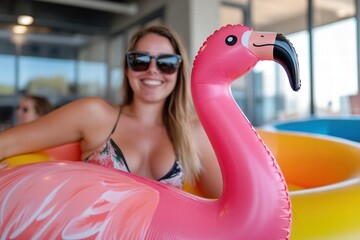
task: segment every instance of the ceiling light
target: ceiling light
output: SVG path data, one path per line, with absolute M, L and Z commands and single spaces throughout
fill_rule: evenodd
M 32 24 L 34 20 L 32 16 L 26 15 L 20 15 L 17 20 L 18 22 L 18 24 L 23 25 L 30 25 Z
M 12 29 L 14 34 L 25 34 L 27 31 L 27 27 L 25 26 L 19 25 L 17 25 L 12 28 L 14 29 Z

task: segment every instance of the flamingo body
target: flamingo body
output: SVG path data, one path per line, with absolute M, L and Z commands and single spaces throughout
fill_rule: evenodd
M 192 77 L 192 90 L 195 105 L 201 121 L 215 150 L 222 172 L 224 183 L 222 196 L 215 200 L 201 198 L 152 180 L 82 162 L 61 161 L 38 163 L 14 167 L 1 171 L 0 182 L 0 232 L 3 239 L 11 238 L 80 239 L 260 239 L 289 239 L 291 224 L 291 209 L 287 186 L 277 162 L 233 99 L 229 86 L 234 80 L 252 69 L 259 60 L 259 51 L 262 58 L 267 59 L 268 45 L 262 51 L 258 49 L 251 50 L 250 42 L 254 33 L 250 28 L 240 25 L 222 27 L 209 37 L 201 48 L 194 62 Z

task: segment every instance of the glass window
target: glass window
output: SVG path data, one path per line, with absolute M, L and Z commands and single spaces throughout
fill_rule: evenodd
M 314 3 L 314 23 L 316 27 L 313 29 L 314 59 L 314 92 L 315 114 L 320 115 L 329 114 L 350 113 L 343 111 L 347 108 L 343 104 L 343 99 L 350 95 L 356 95 L 358 87 L 357 72 L 356 21 L 354 17 L 355 11 L 355 0 L 332 1 L 316 0 Z
M 99 96 L 106 97 L 106 75 L 107 67 L 106 63 L 102 62 L 90 61 L 79 61 L 78 66 L 79 64 L 79 82 L 78 91 L 79 95 L 84 96 Z
M 13 55 L 8 55 L 0 54 L 0 64 L 1 68 L 0 81 L 0 131 L 1 131 L 13 125 L 13 118 L 15 110 L 16 99 L 14 95 L 15 91 L 16 67 L 15 69 L 16 63 L 16 57 Z
M 123 68 L 122 63 L 125 52 L 125 48 L 126 44 L 124 39 L 126 38 L 122 35 L 119 35 L 111 40 L 110 43 L 109 55 L 110 63 L 109 61 L 110 67 L 110 80 L 110 99 L 115 102 L 121 102 L 121 95 L 120 91 L 123 79 Z
M 285 72 L 283 72 L 281 82 L 282 86 L 281 89 L 281 93 L 284 97 L 284 105 L 282 111 L 280 111 L 278 117 L 280 118 L 295 117 L 299 118 L 308 117 L 310 113 L 310 86 L 309 51 L 309 35 L 308 31 L 300 31 L 295 33 L 287 35 L 287 37 L 293 45 L 296 51 L 298 56 L 299 66 L 299 75 L 301 82 L 301 89 L 297 92 L 293 92 L 290 88 Z M 277 67 L 280 68 L 279 64 Z
M 108 68 L 106 60 L 106 46 L 107 42 L 104 40 L 85 48 L 80 51 L 78 65 L 78 93 L 82 96 L 99 96 L 107 98 L 107 74 Z
M 16 72 L 15 68 L 16 64 L 16 57 L 13 55 L 6 55 L 0 54 L 0 65 L 3 70 L 1 71 L 0 78 L 0 95 L 10 95 L 14 94 L 15 90 L 15 84 Z
M 284 69 L 278 64 L 274 62 L 265 61 L 258 63 L 254 70 L 257 74 L 261 74 L 261 93 L 256 101 L 262 104 L 256 108 L 256 115 L 258 114 L 263 117 L 256 123 L 261 124 L 286 118 L 300 117 L 309 114 L 310 91 L 307 86 L 309 86 L 308 59 L 308 35 L 305 30 L 307 26 L 307 0 L 297 1 L 297 5 L 285 0 L 276 1 L 275 5 L 273 1 L 265 1 L 255 0 L 252 7 L 252 13 L 253 29 L 260 31 L 275 32 L 283 34 L 292 42 L 298 55 L 300 68 L 300 76 L 302 83 L 302 88 L 297 92 L 293 92 L 289 84 L 288 78 Z
M 300 67 L 300 76 L 303 84 L 299 92 L 292 92 L 285 70 L 277 63 L 270 61 L 262 61 L 257 64 L 254 69 L 241 79 L 236 80 L 232 88 L 234 96 L 238 103 L 254 126 L 256 126 L 280 119 L 298 117 L 309 114 L 310 106 L 309 104 L 310 100 L 308 58 L 308 34 L 305 30 L 307 26 L 307 0 L 297 1 L 296 5 L 290 1 L 284 0 L 270 1 L 253 0 L 251 3 L 250 23 L 244 22 L 244 24 L 249 24 L 256 31 L 276 32 L 284 34 L 293 44 L 298 54 Z M 220 12 L 223 26 L 233 19 L 240 22 L 244 20 L 244 12 L 240 13 L 242 9 L 248 9 L 248 1 L 233 0 L 227 2 L 226 7 L 222 6 Z
M 19 87 L 20 91 L 26 91 L 33 94 L 48 95 L 64 95 L 69 94 L 70 86 L 74 84 L 75 62 L 74 60 L 51 59 L 47 58 L 36 57 L 22 56 L 19 61 L 19 67 L 21 70 L 19 73 Z

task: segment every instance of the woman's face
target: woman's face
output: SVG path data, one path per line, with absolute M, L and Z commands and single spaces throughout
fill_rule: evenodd
M 23 98 L 20 102 L 18 108 L 17 106 L 16 114 L 16 118 L 17 124 L 19 124 L 32 121 L 38 118 L 40 116 L 36 113 L 35 108 L 35 104 L 33 100 L 29 98 Z
M 129 66 L 127 70 L 127 74 L 131 88 L 133 89 L 135 101 L 139 100 L 150 103 L 151 102 L 164 102 L 166 98 L 170 95 L 175 87 L 177 78 L 178 70 L 174 73 L 170 74 L 165 74 L 158 70 L 156 66 L 155 59 L 152 58 L 149 68 L 147 70 L 139 72 L 137 71 L 133 71 Z M 139 51 L 146 52 L 152 56 L 157 56 L 160 54 L 175 54 L 174 50 L 170 42 L 167 38 L 161 36 L 153 33 L 151 33 L 142 37 L 138 42 L 134 50 L 135 51 Z

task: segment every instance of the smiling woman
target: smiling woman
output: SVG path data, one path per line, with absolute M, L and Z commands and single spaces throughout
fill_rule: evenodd
M 0 149 L 5 151 L 0 151 L 0 159 L 6 158 L 19 154 L 38 151 L 69 143 L 76 142 L 80 143 L 83 161 L 121 170 L 172 185 L 178 188 L 182 188 L 185 181 L 193 185 L 198 180 L 207 184 L 201 185 L 201 190 L 205 196 L 215 198 L 220 195 L 222 188 L 221 174 L 214 152 L 194 110 L 190 93 L 190 78 L 187 54 L 177 34 L 167 27 L 159 26 L 153 26 L 141 29 L 133 36 L 123 57 L 124 68 L 123 101 L 122 105 L 116 105 L 97 97 L 84 98 L 71 102 L 32 122 L 5 131 L 0 134 Z M 21 106 L 18 113 L 29 112 L 29 106 Z

